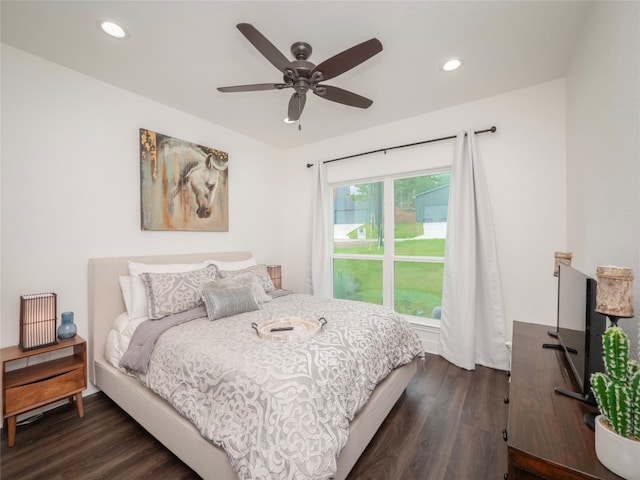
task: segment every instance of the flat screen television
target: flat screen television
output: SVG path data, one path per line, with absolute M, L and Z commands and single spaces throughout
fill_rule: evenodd
M 559 348 L 563 350 L 578 387 L 578 391 L 572 391 L 556 388 L 556 392 L 572 397 L 592 405 L 596 405 L 590 386 L 589 380 L 592 373 L 604 371 L 604 364 L 602 354 L 602 336 L 606 328 L 606 316 L 595 311 L 597 281 L 574 268 L 560 264 L 558 285 L 557 328 L 555 335 L 559 342 Z

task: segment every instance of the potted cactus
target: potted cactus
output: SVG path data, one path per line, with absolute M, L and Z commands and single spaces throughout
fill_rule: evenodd
M 640 470 L 638 460 L 640 456 L 640 363 L 629 358 L 629 339 L 623 330 L 615 326 L 607 329 L 603 337 L 604 360 L 606 373 L 599 372 L 591 375 L 590 384 L 601 414 L 596 419 L 595 426 L 596 430 L 595 439 L 597 458 L 611 471 L 629 480 L 640 480 Z

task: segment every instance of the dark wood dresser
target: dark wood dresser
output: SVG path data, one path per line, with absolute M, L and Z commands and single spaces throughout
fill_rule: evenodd
M 577 391 L 577 387 L 570 373 L 570 368 L 562 351 L 542 348 L 543 343 L 558 343 L 546 333 L 551 327 L 514 321 L 509 401 L 509 414 L 508 427 L 504 433 L 508 446 L 508 480 L 553 479 L 618 479 L 622 478 L 607 470 L 598 460 L 595 453 L 594 432 L 585 425 L 583 419 L 585 413 L 595 411 L 595 407 L 591 407 L 579 401 L 554 392 L 554 387 Z

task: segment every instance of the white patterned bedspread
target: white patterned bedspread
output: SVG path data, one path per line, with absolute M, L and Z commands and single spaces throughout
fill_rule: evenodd
M 151 389 L 167 400 L 199 429 L 203 436 L 226 451 L 240 479 L 328 479 L 336 473 L 337 458 L 349 435 L 349 423 L 365 404 L 375 386 L 394 369 L 423 354 L 420 342 L 408 323 L 391 310 L 367 303 L 326 299 L 294 293 L 265 304 L 262 309 L 214 321 L 198 319 L 171 328 L 158 339 L 152 355 L 148 374 L 138 376 Z M 329 323 L 315 337 L 304 342 L 275 342 L 259 338 L 250 323 L 293 315 L 308 315 L 316 318 L 325 317 Z

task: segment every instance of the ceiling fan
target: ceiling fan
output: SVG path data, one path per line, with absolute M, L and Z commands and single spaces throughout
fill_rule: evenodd
M 348 49 L 328 59 L 316 66 L 307 60 L 312 52 L 312 47 L 307 42 L 296 42 L 291 47 L 291 52 L 296 60 L 290 61 L 263 35 L 251 24 L 241 23 L 236 26 L 240 31 L 259 52 L 283 74 L 283 83 L 268 83 L 223 87 L 217 88 L 221 92 L 243 92 L 269 90 L 279 90 L 287 88 L 293 88 L 294 92 L 289 100 L 287 121 L 292 122 L 299 120 L 306 101 L 306 95 L 309 90 L 321 98 L 346 105 L 361 108 L 368 108 L 374 101 L 338 87 L 320 83 L 338 76 L 362 63 L 383 50 L 382 43 L 378 39 L 373 38 Z

